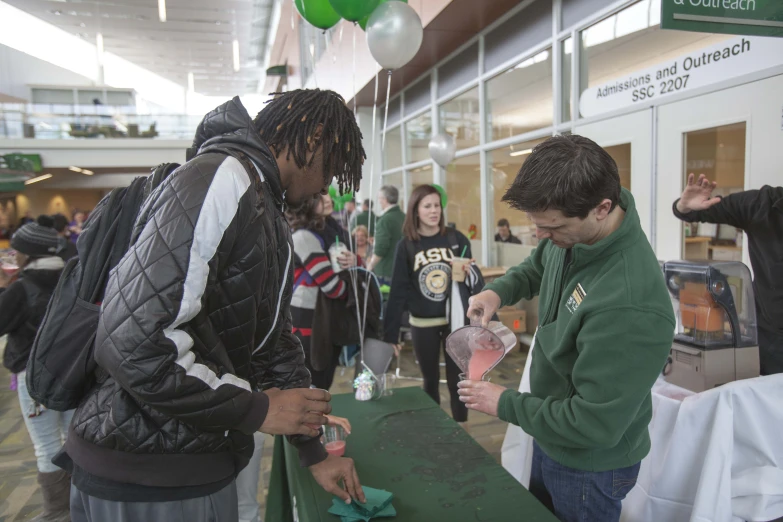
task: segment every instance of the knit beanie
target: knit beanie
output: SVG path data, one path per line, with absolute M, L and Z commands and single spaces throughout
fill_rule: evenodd
M 43 215 L 38 218 L 37 222 L 29 223 L 19 228 L 13 235 L 10 244 L 12 249 L 30 257 L 45 257 L 55 255 L 58 248 L 58 236 L 56 231 L 52 228 L 53 220 L 48 216 Z

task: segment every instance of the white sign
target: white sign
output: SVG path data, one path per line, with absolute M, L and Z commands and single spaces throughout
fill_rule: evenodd
M 783 38 L 769 38 L 744 36 L 730 39 L 710 47 L 681 56 L 676 59 L 619 78 L 610 82 L 585 90 L 580 97 L 580 112 L 583 117 L 589 117 L 634 105 L 649 106 L 651 101 L 718 82 L 729 78 L 747 74 L 783 64 Z

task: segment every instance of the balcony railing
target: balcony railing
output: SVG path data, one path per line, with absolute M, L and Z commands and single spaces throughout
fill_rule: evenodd
M 143 114 L 134 106 L 80 105 L 0 103 L 0 139 L 20 139 L 24 138 L 39 139 L 123 139 L 127 138 L 192 139 L 198 124 L 203 117 L 180 114 Z

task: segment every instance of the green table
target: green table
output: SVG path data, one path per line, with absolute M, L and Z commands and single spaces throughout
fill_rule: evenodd
M 389 521 L 419 522 L 477 522 L 494 521 L 557 522 L 556 518 L 524 488 L 418 387 L 394 389 L 394 394 L 376 401 L 362 402 L 355 400 L 353 394 L 333 396 L 333 414 L 349 418 L 354 433 L 348 439 L 346 455 L 353 458 L 363 485 L 390 491 L 394 494 L 393 504 L 399 515 Z M 339 518 L 327 513 L 333 497 L 319 487 L 307 469 L 299 468 L 297 451 L 281 437 L 276 437 L 266 513 L 266 522 L 336 522 Z

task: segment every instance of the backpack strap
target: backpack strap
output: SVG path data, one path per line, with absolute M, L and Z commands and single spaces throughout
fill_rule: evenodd
M 450 227 L 446 229 L 446 234 L 447 240 L 453 253 L 456 257 L 460 257 L 459 247 L 459 243 L 457 235 L 455 229 Z

